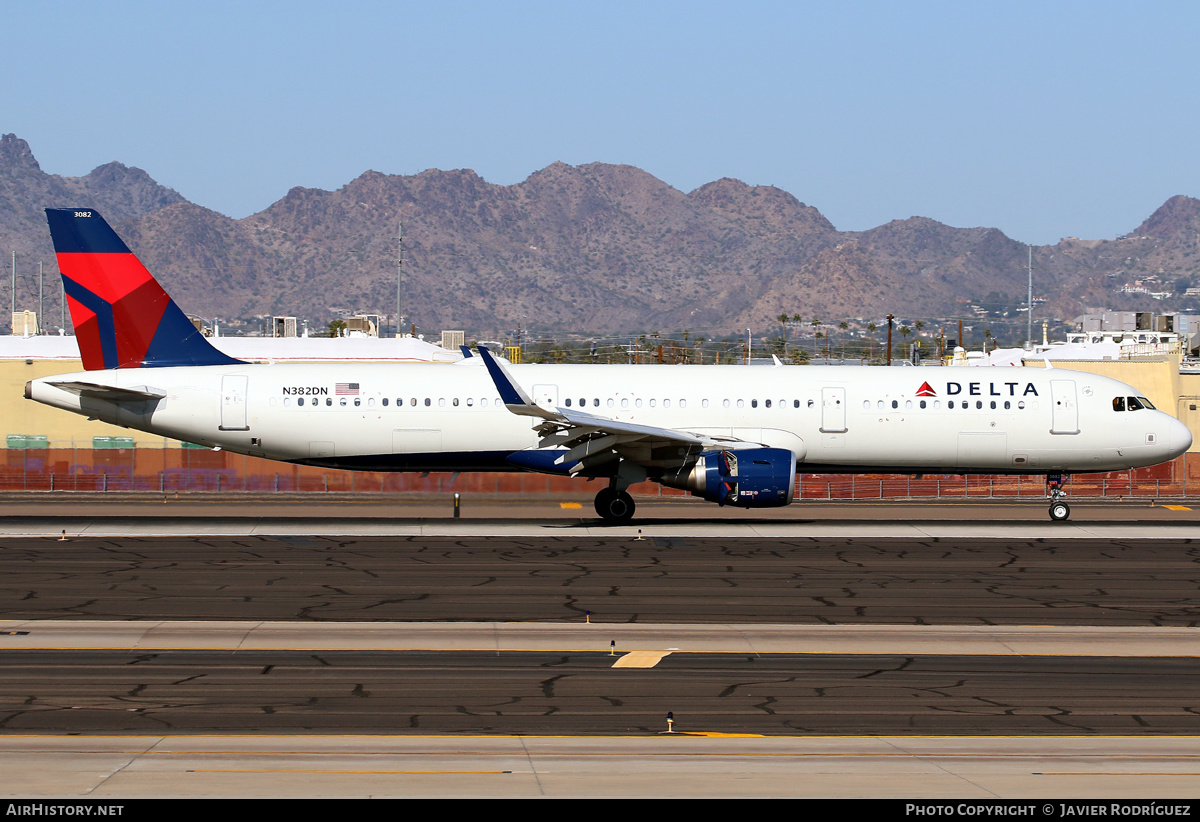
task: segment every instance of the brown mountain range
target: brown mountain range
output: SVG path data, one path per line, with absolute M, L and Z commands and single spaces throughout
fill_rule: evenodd
M 491 185 L 469 170 L 429 170 L 409 177 L 366 172 L 337 191 L 295 188 L 263 211 L 238 221 L 191 203 L 138 169 L 111 162 L 80 178 L 63 177 L 42 171 L 26 142 L 10 134 L 0 139 L 0 255 L 17 250 L 20 268 L 30 260 L 45 260 L 47 274 L 57 274 L 42 209 L 50 205 L 99 208 L 187 311 L 210 318 L 294 313 L 319 325 L 347 310 L 395 315 L 396 231 L 402 218 L 404 235 L 403 313 L 422 329 L 463 328 L 484 336 L 523 323 L 551 331 L 593 333 L 689 330 L 710 335 L 774 329 L 780 312 L 831 322 L 850 317 L 952 317 L 964 314 L 964 303 L 997 295 L 1023 303 L 1026 286 L 1026 247 L 993 228 L 955 228 L 918 216 L 859 232 L 840 232 L 814 208 L 779 189 L 724 178 L 685 194 L 635 167 L 596 163 L 574 167 L 557 162 L 513 186 Z M 1048 314 L 1070 318 L 1087 307 L 1164 309 L 1156 300 L 1115 293 L 1123 282 L 1156 277 L 1167 287 L 1200 279 L 1200 201 L 1177 195 L 1123 239 L 1063 242 L 1034 249 L 1038 294 L 1049 298 Z M 30 291 L 17 287 L 24 305 Z

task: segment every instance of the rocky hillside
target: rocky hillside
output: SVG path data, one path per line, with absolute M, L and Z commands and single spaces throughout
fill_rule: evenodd
M 101 210 L 189 313 L 228 318 L 291 313 L 321 325 L 345 310 L 395 315 L 396 233 L 402 219 L 404 236 L 403 312 L 422 329 L 465 328 L 483 337 L 522 324 L 559 332 L 690 331 L 712 335 L 773 328 L 780 313 L 822 318 L 879 317 L 889 312 L 908 317 L 960 317 L 966 303 L 999 296 L 1024 301 L 1027 247 L 990 228 L 955 228 L 918 216 L 859 232 L 839 232 L 817 209 L 776 188 L 721 179 L 685 194 L 632 166 L 552 164 L 513 186 L 490 185 L 471 170 L 431 170 L 409 177 L 366 172 L 337 191 L 296 188 L 258 214 L 237 221 L 188 202 L 138 169 L 111 162 L 80 178 L 44 173 L 26 143 L 11 134 L 0 139 L 0 254 L 18 253 L 18 267 L 41 258 L 55 274 L 43 207 L 87 205 Z M 1100 241 L 1067 240 L 1034 250 L 1038 293 L 1049 297 L 1051 313 L 1068 318 L 1089 306 L 1164 309 L 1150 298 L 1115 293 L 1120 284 L 1138 279 L 1171 287 L 1200 280 L 1200 201 L 1175 196 L 1126 237 Z

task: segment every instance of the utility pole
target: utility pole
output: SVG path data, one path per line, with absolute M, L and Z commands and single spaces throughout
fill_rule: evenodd
M 398 234 L 397 238 L 398 244 L 397 277 L 396 298 L 396 326 L 395 337 L 401 337 L 401 324 L 402 320 L 401 311 L 401 294 L 403 247 L 402 219 L 398 221 Z
M 1028 245 L 1028 281 L 1027 304 L 1027 346 L 1031 349 L 1033 344 L 1032 337 L 1032 246 Z
M 891 366 L 892 362 L 892 339 L 894 315 L 890 314 L 886 317 L 888 324 L 887 351 L 887 358 L 886 365 Z
M 38 277 L 38 288 L 39 292 L 38 309 L 38 317 L 39 329 L 43 334 L 46 321 L 44 313 L 43 296 L 43 263 L 39 260 Z

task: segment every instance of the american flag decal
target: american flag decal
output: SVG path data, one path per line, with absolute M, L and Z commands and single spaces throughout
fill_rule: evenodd
M 358 395 L 360 392 L 360 383 L 336 383 L 335 388 L 335 395 Z

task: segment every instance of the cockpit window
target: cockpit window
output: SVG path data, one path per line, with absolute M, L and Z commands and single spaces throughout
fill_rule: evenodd
M 1128 409 L 1131 411 L 1140 410 L 1144 407 L 1137 397 L 1130 397 L 1127 399 Z
M 1125 398 L 1119 396 L 1114 398 L 1112 402 L 1113 410 L 1118 412 L 1122 412 L 1126 410 Z
M 1147 398 L 1143 397 L 1138 397 L 1137 400 L 1141 405 L 1144 409 L 1155 409 L 1155 407 Z

